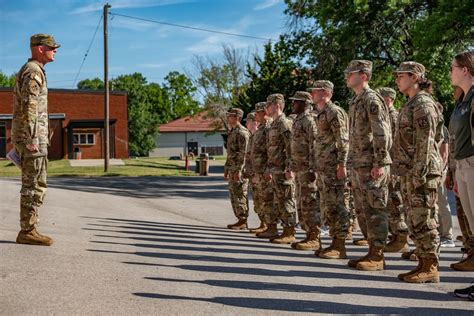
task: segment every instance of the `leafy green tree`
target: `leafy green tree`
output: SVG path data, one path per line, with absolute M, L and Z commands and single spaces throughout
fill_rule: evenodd
M 103 90 L 104 88 L 104 82 L 99 78 L 96 78 L 92 79 L 86 79 L 79 82 L 78 81 L 77 88 L 80 90 Z
M 13 87 L 15 84 L 16 77 L 15 74 L 8 76 L 4 74 L 0 71 L 0 87 Z
M 176 71 L 171 71 L 165 78 L 165 83 L 163 84 L 163 88 L 169 98 L 171 110 L 171 119 L 175 119 L 194 114 L 199 111 L 199 103 L 194 98 L 197 89 L 192 82 L 187 76 Z
M 424 64 L 428 70 L 428 78 L 436 83 L 435 95 L 445 105 L 452 104 L 452 90 L 448 77 L 450 61 L 455 53 L 467 49 L 473 43 L 474 31 L 472 24 L 474 13 L 471 0 L 450 1 L 446 0 L 433 1 L 427 0 L 400 1 L 394 0 L 363 0 L 343 1 L 333 0 L 323 1 L 285 0 L 287 6 L 286 13 L 291 19 L 292 27 L 289 44 L 297 52 L 296 56 L 305 61 L 313 68 L 313 78 L 318 79 L 329 79 L 335 83 L 335 99 L 346 100 L 351 95 L 344 85 L 343 72 L 350 60 L 360 58 L 368 59 L 374 61 L 374 74 L 371 85 L 375 87 L 384 85 L 396 88 L 392 71 L 396 67 L 403 61 L 414 60 Z

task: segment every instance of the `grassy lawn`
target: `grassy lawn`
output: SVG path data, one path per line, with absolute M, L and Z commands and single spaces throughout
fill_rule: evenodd
M 184 161 L 173 161 L 166 158 L 138 158 L 136 159 L 124 159 L 125 166 L 109 166 L 109 173 L 104 173 L 103 166 L 91 167 L 70 167 L 68 160 L 62 160 L 50 161 L 48 167 L 48 176 L 69 176 L 90 177 L 113 176 L 192 176 L 197 174 L 191 171 L 187 172 L 184 169 Z M 5 177 L 20 176 L 20 170 L 10 162 L 5 160 L 0 160 L 0 177 Z M 191 166 L 195 165 L 195 161 L 191 161 Z

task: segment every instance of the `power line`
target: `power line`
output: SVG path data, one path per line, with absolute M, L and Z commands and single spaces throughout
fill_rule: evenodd
M 268 41 L 272 41 L 272 39 L 270 38 L 266 38 L 248 35 L 234 33 L 219 31 L 208 29 L 202 28 L 183 25 L 172 23 L 160 21 L 153 20 L 137 17 L 131 16 L 115 13 L 109 12 L 110 15 L 122 17 L 132 19 L 144 21 L 158 24 L 176 27 L 194 30 L 206 32 L 226 35 L 240 37 L 255 39 Z
M 99 19 L 99 21 L 95 30 L 92 38 L 87 49 L 81 64 L 77 74 L 74 80 L 72 87 L 70 87 L 74 89 L 75 86 L 85 61 L 87 57 L 94 40 L 100 25 L 103 17 L 103 15 L 101 15 Z

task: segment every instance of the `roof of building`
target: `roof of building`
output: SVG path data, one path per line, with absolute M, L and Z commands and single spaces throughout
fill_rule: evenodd
M 208 117 L 206 112 L 204 111 L 191 116 L 184 117 L 161 125 L 159 129 L 160 133 L 175 132 L 203 132 L 224 131 L 225 129 L 221 127 L 218 127 L 222 125 L 216 119 Z

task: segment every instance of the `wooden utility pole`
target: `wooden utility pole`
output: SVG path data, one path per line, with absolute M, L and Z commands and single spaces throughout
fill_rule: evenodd
M 108 70 L 108 9 L 112 7 L 108 3 L 103 6 L 104 33 L 104 149 L 104 172 L 108 172 L 109 164 L 110 151 L 109 122 L 109 93 Z

